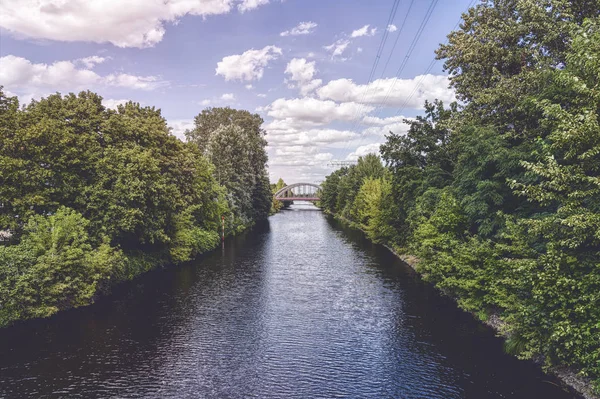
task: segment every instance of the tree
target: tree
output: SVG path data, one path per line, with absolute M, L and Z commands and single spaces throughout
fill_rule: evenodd
M 61 206 L 53 216 L 34 215 L 30 218 L 20 244 L 0 248 L 0 326 L 6 325 L 17 319 L 23 319 L 35 317 L 46 317 L 64 309 L 86 305 L 108 285 L 112 279 L 118 278 L 124 267 L 124 262 L 121 252 L 111 247 L 105 242 L 94 249 L 87 232 L 88 221 L 75 211 Z
M 261 126 L 263 122 L 259 115 L 244 111 L 227 108 L 211 108 L 203 111 L 195 119 L 195 128 L 186 133 L 189 140 L 196 145 L 199 149 L 215 166 L 215 173 L 218 182 L 226 187 L 229 206 L 234 216 L 234 220 L 230 224 L 229 228 L 235 231 L 267 217 L 271 208 L 271 193 L 266 168 L 267 157 L 265 149 L 266 143 L 264 137 L 265 133 Z
M 452 130 L 448 126 L 453 114 L 457 112 L 457 104 L 451 104 L 449 109 L 445 109 L 441 100 L 433 103 L 425 102 L 425 116 L 417 116 L 415 120 L 405 120 L 410 126 L 409 130 L 406 135 L 390 132 L 381 148 L 382 157 L 392 174 L 393 195 L 396 200 L 397 209 L 394 219 L 390 221 L 403 241 L 410 236 L 409 226 L 407 218 L 417 199 L 428 187 L 442 188 L 451 183 L 457 155 L 457 149 L 453 142 Z
M 466 103 L 466 112 L 461 118 L 482 118 L 485 123 L 492 123 L 499 129 L 501 134 L 509 133 L 518 137 L 525 135 L 535 137 L 538 133 L 538 120 L 540 116 L 536 109 L 532 109 L 526 100 L 529 94 L 543 91 L 547 82 L 541 72 L 548 69 L 560 68 L 566 61 L 566 54 L 572 39 L 573 27 L 581 24 L 585 18 L 600 15 L 598 0 L 534 0 L 530 1 L 516 0 L 484 0 L 464 14 L 459 30 L 451 32 L 448 36 L 448 43 L 440 46 L 437 52 L 438 59 L 445 59 L 444 69 L 449 72 L 451 84 L 460 100 Z
M 600 313 L 600 106 L 600 18 L 587 20 L 575 30 L 571 51 L 566 55 L 566 69 L 551 71 L 553 85 L 550 96 L 543 96 L 534 101 L 544 114 L 543 124 L 551 130 L 547 138 L 538 140 L 539 154 L 537 162 L 524 161 L 523 165 L 531 179 L 522 181 L 512 180 L 511 185 L 518 194 L 552 212 L 541 212 L 519 220 L 519 224 L 513 229 L 514 241 L 526 243 L 526 252 L 514 267 L 519 273 L 534 276 L 523 280 L 522 291 L 531 294 L 518 296 L 515 316 L 511 317 L 513 332 L 524 340 L 523 355 L 529 357 L 541 352 L 548 354 L 548 363 L 558 362 L 580 366 L 588 373 L 600 376 Z

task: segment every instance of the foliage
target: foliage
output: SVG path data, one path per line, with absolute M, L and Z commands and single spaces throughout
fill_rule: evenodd
M 386 137 L 387 141 L 381 147 L 382 157 L 392 174 L 393 195 L 396 200 L 396 208 L 395 217 L 390 221 L 401 240 L 410 236 L 410 226 L 407 220 L 410 210 L 414 207 L 416 199 L 430 186 L 441 188 L 449 184 L 452 180 L 452 175 L 456 161 L 456 151 L 453 142 L 453 136 L 448 124 L 452 116 L 456 111 L 457 104 L 451 104 L 447 110 L 440 100 L 433 103 L 425 102 L 425 116 L 419 116 L 414 120 L 405 120 L 410 126 L 409 130 L 406 135 L 397 134 L 392 132 Z
M 47 317 L 60 310 L 88 304 L 110 281 L 121 273 L 123 266 L 123 257 L 121 251 L 115 249 L 105 242 L 93 249 L 87 231 L 89 222 L 76 212 L 62 206 L 54 215 L 48 216 L 36 215 L 30 218 L 20 243 L 14 246 L 0 247 L 0 289 L 2 301 L 0 308 L 0 325 L 5 325 L 19 318 Z
M 278 212 L 283 208 L 289 207 L 294 201 L 285 201 L 275 200 L 273 196 L 270 214 L 274 214 Z M 287 186 L 281 177 L 275 184 L 270 184 L 272 196 L 278 192 L 278 191 Z
M 208 108 L 195 117 L 195 128 L 185 133 L 189 141 L 196 145 L 201 152 L 215 165 L 215 173 L 218 183 L 224 186 L 227 190 L 227 202 L 232 213 L 231 218 L 227 218 L 227 228 L 229 232 L 234 232 L 265 218 L 269 215 L 272 204 L 272 197 L 271 190 L 266 172 L 267 155 L 265 149 L 266 143 L 264 131 L 261 127 L 263 120 L 258 114 L 251 114 L 247 111 L 232 109 L 228 108 Z
M 600 175 L 600 4 L 595 0 L 484 0 L 463 15 L 463 22 L 439 51 L 461 104 L 445 108 L 441 102 L 426 103 L 424 115 L 404 122 L 410 124 L 407 134 L 390 132 L 380 150 L 387 170 L 375 176 L 357 173 L 358 166 L 339 169 L 325 179 L 320 206 L 362 228 L 372 240 L 385 243 L 418 256 L 417 271 L 481 320 L 494 313 L 506 322 L 507 349 L 523 358 L 543 357 L 548 365 L 568 365 L 593 378 L 600 388 Z
M 240 231 L 268 215 L 271 205 L 271 195 L 265 167 L 266 157 L 262 119 L 245 111 L 222 109 L 203 112 L 197 119 L 206 142 L 183 143 L 171 134 L 160 110 L 130 102 L 111 110 L 104 107 L 100 96 L 89 91 L 64 96 L 54 94 L 20 108 L 16 97 L 7 97 L 0 87 L 0 230 L 14 233 L 9 245 L 0 247 L 0 327 L 19 319 L 48 316 L 60 310 L 87 304 L 113 284 L 162 265 L 187 261 L 218 246 L 222 215 L 232 221 L 228 233 Z M 224 118 L 238 124 L 223 125 Z M 207 128 L 206 119 L 214 124 Z M 217 169 L 211 161 L 219 162 Z

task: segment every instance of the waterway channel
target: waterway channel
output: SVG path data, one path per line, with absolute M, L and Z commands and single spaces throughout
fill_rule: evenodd
M 0 331 L 0 398 L 50 397 L 121 398 L 393 398 L 487 398 L 560 399 L 573 397 L 531 363 L 518 360 L 503 353 L 502 341 L 470 315 L 458 310 L 453 302 L 439 294 L 385 248 L 371 243 L 361 233 L 341 226 L 310 205 L 296 205 L 241 236 L 226 240 L 225 247 L 186 265 L 154 271 L 122 285 L 90 307 L 72 310 L 48 319 L 31 321 Z

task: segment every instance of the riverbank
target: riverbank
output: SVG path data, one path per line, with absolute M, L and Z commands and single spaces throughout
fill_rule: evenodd
M 543 356 L 535 356 L 531 361 L 539 366 L 547 373 L 553 375 L 558 378 L 571 393 L 580 395 L 586 399 L 600 399 L 600 395 L 594 391 L 593 382 L 590 378 L 583 377 L 574 369 L 564 366 L 558 366 L 544 367 L 544 360 Z M 508 338 L 504 332 L 506 329 L 506 324 L 502 319 L 499 314 L 489 314 L 484 320 L 478 313 L 466 311 L 471 314 L 474 318 L 493 329 L 496 335 L 504 339 Z M 393 244 L 389 243 L 376 243 L 385 247 L 398 258 L 408 265 L 417 273 L 421 276 L 418 266 L 419 260 L 415 255 L 403 253 L 400 248 L 395 248 Z M 364 232 L 359 225 L 341 216 L 333 214 L 323 209 L 323 212 L 350 227 Z M 458 307 L 457 298 L 449 295 L 438 288 L 438 291 L 454 300 Z
M 134 280 L 151 271 L 159 269 L 178 266 L 195 260 L 220 248 L 221 238 L 215 231 L 205 234 L 199 238 L 201 244 L 186 252 L 186 256 L 177 258 L 165 250 L 159 251 L 140 250 L 124 251 L 117 247 L 112 247 L 105 243 L 96 248 L 91 246 L 86 230 L 80 229 L 67 233 L 77 237 L 84 245 L 73 249 L 74 245 L 63 244 L 70 240 L 59 240 L 63 245 L 56 245 L 59 249 L 50 253 L 54 258 L 45 253 L 37 253 L 31 249 L 32 238 L 26 235 L 19 244 L 0 247 L 0 264 L 17 265 L 29 268 L 25 280 L 33 286 L 38 281 L 46 282 L 46 287 L 39 283 L 36 295 L 31 295 L 31 288 L 19 281 L 19 275 L 0 272 L 0 297 L 0 329 L 7 328 L 20 323 L 35 319 L 48 318 L 68 310 L 90 306 L 103 297 L 109 296 L 114 289 L 121 284 Z M 249 224 L 227 232 L 226 237 L 235 236 L 252 228 L 256 224 Z M 80 227 L 87 225 L 85 219 L 76 219 Z M 56 298 L 70 295 L 71 300 L 62 300 Z M 60 220 L 64 215 L 60 209 L 56 216 Z M 62 227 L 60 222 L 51 225 Z M 73 212 L 70 217 L 77 216 Z M 61 273 L 67 274 L 65 278 Z

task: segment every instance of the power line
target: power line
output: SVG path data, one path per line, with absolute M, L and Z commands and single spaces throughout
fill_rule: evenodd
M 400 37 L 406 22 L 409 14 L 415 0 L 411 0 L 409 7 L 401 26 L 396 37 L 396 39 L 391 50 L 387 60 L 385 64 L 381 74 L 381 78 L 382 78 L 389 63 Z
M 393 90 L 404 69 L 408 63 L 413 52 L 426 26 L 429 21 L 434 10 L 439 0 L 432 0 L 424 18 L 421 23 L 401 64 L 396 73 L 396 78 L 393 82 L 379 108 L 381 109 L 385 104 Z M 381 115 L 380 111 L 377 116 Z
M 375 109 L 380 109 L 376 117 L 378 117 L 381 115 L 381 111 L 394 88 L 400 75 L 408 63 L 413 52 L 416 46 L 436 7 L 439 0 L 432 0 L 425 14 L 417 31 L 397 72 L 396 71 L 396 76 L 384 99 Z M 364 135 L 359 142 L 359 147 L 364 142 L 365 138 Z M 357 125 L 352 128 L 355 129 Z
M 384 48 L 388 38 L 389 32 L 388 27 L 394 19 L 399 5 L 400 0 L 394 0 L 386 26 L 375 57 L 368 79 L 367 83 L 365 87 L 358 103 L 358 108 L 355 112 L 355 118 L 359 117 L 363 110 L 363 105 L 364 99 L 367 93 L 369 84 L 372 80 L 375 73 Z
M 396 115 L 400 115 L 403 111 L 410 100 L 416 92 L 420 87 L 423 81 L 437 62 L 438 61 L 435 56 L 429 65 L 424 74 L 422 74 L 421 78 L 417 84 L 403 103 L 401 108 L 397 111 Z M 452 29 L 453 32 L 459 25 L 462 19 L 462 12 L 461 16 L 457 22 Z M 465 12 L 469 10 L 477 0 L 471 0 Z M 447 37 L 444 43 L 445 45 L 448 41 Z

